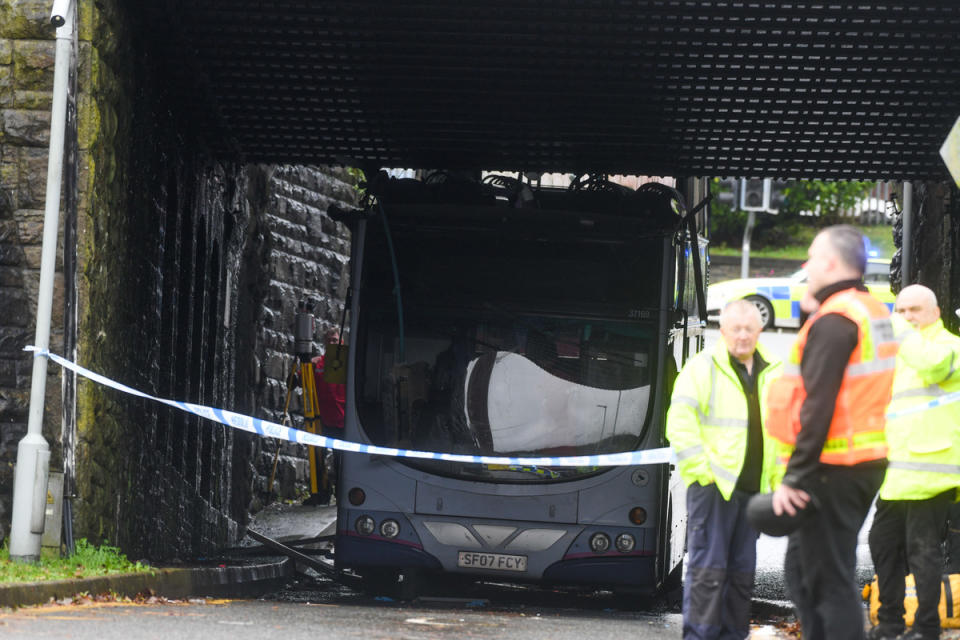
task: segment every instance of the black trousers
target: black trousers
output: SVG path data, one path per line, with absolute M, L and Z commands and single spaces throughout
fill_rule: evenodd
M 940 632 L 940 619 L 938 608 L 941 592 L 941 579 L 943 564 L 942 546 L 948 513 L 955 496 L 955 490 L 950 490 L 934 497 L 922 500 L 879 500 L 869 538 L 870 549 L 878 580 L 880 607 L 878 613 L 879 624 L 893 632 L 903 631 L 904 602 L 905 590 L 904 577 L 910 572 L 914 577 L 918 604 L 913 627 L 925 637 L 937 638 Z
M 746 503 L 751 495 L 735 489 L 730 500 L 725 500 L 715 484 L 705 486 L 695 483 L 687 488 L 687 506 L 688 554 L 683 596 L 683 639 L 688 640 L 744 640 L 750 634 L 750 611 L 756 562 L 756 545 L 758 534 L 749 523 L 745 515 Z
M 855 580 L 857 538 L 874 497 L 882 482 L 885 470 L 883 463 L 848 467 L 822 465 L 810 483 L 802 488 L 815 495 L 820 510 L 789 537 L 785 566 L 785 576 L 790 596 L 795 604 L 804 640 L 862 640 L 865 634 L 861 596 Z
M 960 573 L 960 502 L 955 502 L 950 508 L 948 518 L 948 523 L 946 535 L 945 548 L 946 561 L 944 572 L 946 574 Z

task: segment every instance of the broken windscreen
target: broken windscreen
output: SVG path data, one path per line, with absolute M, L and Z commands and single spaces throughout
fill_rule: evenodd
M 454 228 L 424 234 L 395 224 L 392 235 L 402 296 L 402 322 L 397 305 L 393 270 L 383 230 L 375 221 L 369 223 L 360 292 L 361 300 L 355 394 L 361 426 L 374 444 L 440 452 L 522 456 L 586 455 L 631 450 L 638 446 L 650 413 L 657 297 L 662 247 L 655 239 L 589 243 L 576 238 L 545 240 L 516 234 L 460 233 Z M 412 460 L 408 464 L 467 479 L 551 481 L 596 472 L 595 468 L 518 467 Z

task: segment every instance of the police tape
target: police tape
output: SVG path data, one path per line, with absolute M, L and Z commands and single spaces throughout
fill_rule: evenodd
M 895 419 L 932 409 L 957 402 L 960 402 L 960 391 L 946 394 L 928 402 L 893 412 L 889 412 L 885 415 L 887 419 Z
M 48 351 L 27 345 L 23 350 L 33 352 L 35 357 L 46 357 L 63 367 L 104 386 L 138 397 L 155 401 L 230 427 L 264 436 L 312 446 L 354 453 L 382 456 L 497 465 L 520 465 L 570 467 L 605 467 L 667 463 L 675 459 L 670 447 L 605 454 L 559 457 L 523 457 L 489 456 L 432 452 L 394 448 L 341 440 L 307 432 L 283 425 L 222 409 L 156 397 L 120 383 L 85 368 Z

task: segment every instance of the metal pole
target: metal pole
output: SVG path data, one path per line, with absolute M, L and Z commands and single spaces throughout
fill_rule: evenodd
M 49 347 L 49 339 L 59 223 L 59 211 L 64 149 L 67 97 L 74 24 L 74 2 L 71 0 L 59 14 L 55 10 L 54 21 L 64 20 L 56 33 L 56 50 L 43 232 L 35 346 L 44 350 Z M 13 507 L 9 553 L 12 560 L 22 562 L 32 562 L 39 559 L 46 499 L 46 482 L 50 452 L 48 444 L 42 435 L 42 427 L 46 388 L 47 358 L 34 357 L 27 434 L 19 443 L 14 483 Z M 64 2 L 57 2 L 54 7 L 62 7 Z
M 743 237 L 742 248 L 741 271 L 741 278 L 749 278 L 749 265 L 752 230 L 755 224 L 756 213 L 752 210 L 748 212 L 748 218 Z
M 906 181 L 903 185 L 902 237 L 902 246 L 901 283 L 903 287 L 913 283 L 911 275 L 912 257 L 913 209 L 913 187 L 912 182 Z

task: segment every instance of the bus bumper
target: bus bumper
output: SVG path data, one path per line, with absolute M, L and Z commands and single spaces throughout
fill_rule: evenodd
M 655 590 L 655 556 L 614 557 L 584 558 L 562 560 L 551 565 L 545 569 L 542 576 L 544 581 L 561 584 L 593 584 L 630 587 Z
M 347 532 L 339 532 L 336 541 L 335 563 L 338 569 L 360 567 L 417 568 L 431 570 L 442 570 L 441 562 L 418 547 L 367 537 L 363 537 Z

